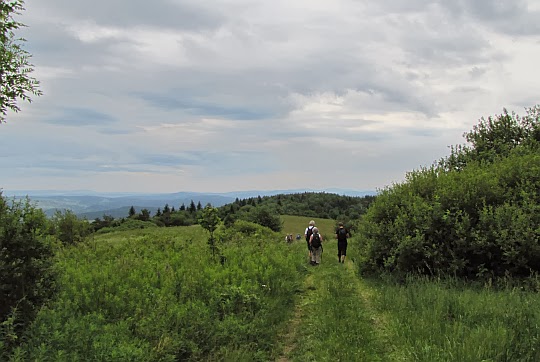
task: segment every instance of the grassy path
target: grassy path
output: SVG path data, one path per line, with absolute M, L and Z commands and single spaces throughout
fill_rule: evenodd
M 304 306 L 313 294 L 315 289 L 313 286 L 313 275 L 309 274 L 305 279 L 299 295 L 293 315 L 293 316 L 289 322 L 286 334 L 282 337 L 282 342 L 284 346 L 282 354 L 275 362 L 286 362 L 290 361 L 289 355 L 297 348 L 297 342 L 300 337 L 298 334 L 300 330 L 300 326 L 302 322 L 306 317 L 306 314 Z
M 344 264 L 338 263 L 334 252 L 336 248 L 335 241 L 326 243 L 321 265 L 317 267 L 308 266 L 308 270 L 296 304 L 296 308 L 285 332 L 282 338 L 283 352 L 276 361 L 396 361 L 404 360 L 392 349 L 391 338 L 385 327 L 385 317 L 374 308 L 374 291 L 355 275 L 354 263 L 349 260 Z
M 501 289 L 470 287 L 453 280 L 429 280 L 425 278 L 410 279 L 406 285 L 363 280 L 357 276 L 355 264 L 349 258 L 344 265 L 337 262 L 336 242 L 326 242 L 321 266 L 311 268 L 305 260 L 306 270 L 291 318 L 281 339 L 281 356 L 275 361 L 378 361 L 401 362 L 416 361 L 421 362 L 540 361 L 539 294 L 514 288 Z M 301 248 L 293 245 L 291 250 L 306 260 L 304 243 Z

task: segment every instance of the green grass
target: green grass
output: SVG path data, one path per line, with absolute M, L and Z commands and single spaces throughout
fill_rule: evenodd
M 331 235 L 324 244 L 324 249 L 321 264 L 315 268 L 307 263 L 307 255 L 304 260 L 307 270 L 307 274 L 297 299 L 294 326 L 294 331 L 289 331 L 290 349 L 284 348 L 283 361 L 396 361 L 391 357 L 397 355 L 389 342 L 390 338 L 384 325 L 380 324 L 378 311 L 371 305 L 373 291 L 358 278 L 352 261 L 355 257 L 353 248 L 349 251 L 348 261 L 344 264 L 337 263 L 337 242 L 333 238 L 334 220 L 315 220 L 322 231 Z M 287 216 L 283 220 L 303 225 L 310 221 L 305 218 Z M 294 243 L 291 247 L 294 253 L 304 253 L 305 243 Z
M 540 299 L 537 294 L 517 289 L 496 290 L 490 287 L 473 288 L 453 280 L 408 279 L 403 285 L 380 279 L 362 279 L 356 274 L 357 244 L 354 238 L 350 241 L 347 264 L 337 264 L 337 246 L 333 234 L 334 220 L 315 219 L 326 239 L 321 266 L 313 267 L 308 264 L 304 238 L 287 246 L 281 234 L 243 222 L 236 230 L 218 231 L 229 242 L 219 245 L 219 252 L 213 257 L 207 245 L 208 234 L 198 226 L 121 231 L 96 236 L 87 242 L 61 249 L 57 255 L 56 268 L 59 274 L 57 298 L 41 311 L 20 348 L 16 349 L 11 361 L 267 361 L 280 357 L 281 361 L 539 361 L 540 357 Z M 283 216 L 284 233 L 302 234 L 310 218 Z
M 296 237 L 297 233 L 301 235 L 301 240 L 305 240 L 304 235 L 305 230 L 311 220 L 315 221 L 315 225 L 317 226 L 319 230 L 321 235 L 329 240 L 334 238 L 335 226 L 335 220 L 318 218 L 309 218 L 297 216 L 289 215 L 282 215 L 281 218 L 283 222 L 283 230 L 282 228 L 283 238 L 287 234 L 293 234 L 293 237 Z
M 366 301 L 359 297 L 354 275 L 348 271 L 346 266 L 340 264 L 333 260 L 323 261 L 319 267 L 314 267 L 310 272 L 310 281 L 307 286 L 307 298 L 303 299 L 302 311 L 302 321 L 299 327 L 297 346 L 289 358 L 294 361 L 381 361 L 387 353 L 386 347 L 377 330 L 371 314 L 371 309 L 367 306 Z
M 293 296 L 302 276 L 298 271 L 303 258 L 289 253 L 288 245 L 279 242 L 279 235 L 269 231 L 264 236 L 247 238 L 240 243 L 221 245 L 219 255 L 212 256 L 206 243 L 207 234 L 202 228 L 195 226 L 127 231 L 95 236 L 93 241 L 64 249 L 59 253 L 57 262 L 59 295 L 50 307 L 41 311 L 31 329 L 26 343 L 18 349 L 13 360 L 66 361 L 115 361 L 236 360 L 241 356 L 252 361 L 267 361 L 275 354 L 276 339 L 293 306 Z
M 326 243 L 322 264 L 318 267 L 308 267 L 308 274 L 297 302 L 297 319 L 294 347 L 286 353 L 288 360 L 299 361 L 457 361 L 540 361 L 540 299 L 537 294 L 516 288 L 497 290 L 489 286 L 475 287 L 453 280 L 432 280 L 420 278 L 410 278 L 404 285 L 385 280 L 366 280 L 358 277 L 353 261 L 356 257 L 354 237 L 350 242 L 347 265 L 337 264 L 335 240 Z M 302 253 L 303 245 L 294 246 Z
M 378 289 L 377 308 L 388 317 L 389 327 L 395 336 L 395 343 L 410 361 L 540 361 L 540 300 L 537 294 L 514 289 L 499 291 L 487 287 L 481 288 L 467 287 L 456 281 L 419 279 L 411 279 L 406 285 L 398 285 L 377 281 L 372 287 Z

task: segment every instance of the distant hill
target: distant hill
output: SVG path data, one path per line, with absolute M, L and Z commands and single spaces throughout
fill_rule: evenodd
M 128 216 L 129 208 L 134 205 L 138 213 L 142 208 L 148 209 L 153 215 L 158 208 L 163 208 L 166 204 L 177 209 L 183 204 L 188 207 L 192 199 L 195 204 L 200 203 L 204 206 L 209 203 L 216 207 L 234 202 L 236 198 L 241 199 L 260 196 L 271 196 L 281 194 L 293 194 L 307 192 L 324 192 L 349 196 L 357 196 L 376 195 L 375 191 L 363 191 L 339 189 L 316 190 L 292 189 L 290 190 L 254 190 L 217 193 L 183 192 L 161 194 L 157 193 L 100 193 L 86 190 L 70 191 L 48 190 L 2 190 L 3 196 L 19 199 L 28 196 L 35 205 L 42 209 L 47 215 L 51 216 L 58 210 L 62 211 L 68 209 L 80 216 L 92 219 L 105 215 L 110 215 L 116 218 Z
M 116 219 L 121 218 L 128 217 L 131 206 L 125 206 L 120 208 L 105 210 L 95 211 L 79 213 L 76 215 L 82 218 L 86 218 L 88 220 L 94 220 L 98 218 L 102 219 L 104 215 L 111 216 Z M 153 217 L 156 213 L 159 207 L 144 207 L 133 205 L 134 209 L 137 214 L 143 209 L 147 209 Z M 163 209 L 163 207 L 160 208 Z
M 364 190 L 364 191 L 348 189 L 332 188 L 327 189 L 296 189 L 276 190 L 264 191 L 258 190 L 242 191 L 238 191 L 223 193 L 219 194 L 225 196 L 230 196 L 236 198 L 243 199 L 253 197 L 262 196 L 273 196 L 281 194 L 296 194 L 308 192 L 311 193 L 318 193 L 322 192 L 336 194 L 344 196 L 353 196 L 358 197 L 369 196 L 373 196 L 377 194 L 375 191 L 369 190 Z
M 121 217 L 128 216 L 129 207 L 133 206 L 139 209 L 146 208 L 153 213 L 159 208 L 163 208 L 166 204 L 177 209 L 183 204 L 188 207 L 192 199 L 195 204 L 200 202 L 203 206 L 209 203 L 215 206 L 221 206 L 236 200 L 232 197 L 209 194 L 185 193 L 176 193 L 172 194 L 145 194 L 125 196 L 68 195 L 40 196 L 27 195 L 31 201 L 44 211 L 48 216 L 52 216 L 57 210 L 70 210 L 79 216 L 84 216 L 90 218 L 100 217 L 105 214 L 117 217 Z M 17 199 L 27 196 L 21 194 L 14 196 L 5 195 L 8 197 L 14 197 Z M 124 214 L 122 209 L 126 209 Z

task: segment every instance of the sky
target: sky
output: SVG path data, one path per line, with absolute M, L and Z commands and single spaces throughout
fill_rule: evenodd
M 449 146 L 465 143 L 463 136 L 480 118 L 502 113 L 504 107 L 519 114 L 538 103 L 540 51 L 540 0 L 377 0 L 274 0 L 270 1 L 242 0 L 25 0 L 26 9 L 17 19 L 28 26 L 16 34 L 25 37 L 24 47 L 30 54 L 43 96 L 21 105 L 21 112 L 8 114 L 6 123 L 0 125 L 0 187 L 4 190 L 91 190 L 99 192 L 224 192 L 228 191 L 344 188 L 358 190 L 378 190 L 403 181 L 407 172 L 427 166 L 450 153 Z

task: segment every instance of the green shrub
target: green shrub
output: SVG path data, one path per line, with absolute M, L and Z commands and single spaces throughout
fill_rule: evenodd
M 8 203 L 0 194 L 0 356 L 0 361 L 14 347 L 20 343 L 21 335 L 31 322 L 43 303 L 47 301 L 54 292 L 54 280 L 52 270 L 53 247 L 44 234 L 47 227 L 47 221 L 44 213 L 30 204 L 29 200 Z
M 360 223 L 359 231 L 362 256 L 360 266 L 362 272 L 388 272 L 405 275 L 412 272 L 431 275 L 447 274 L 470 278 L 489 278 L 510 275 L 521 277 L 540 270 L 540 170 L 540 156 L 533 130 L 537 130 L 538 118 L 515 119 L 506 113 L 497 118 L 482 122 L 466 137 L 476 148 L 465 148 L 454 152 L 444 165 L 433 166 L 408 173 L 404 182 L 381 191 Z M 449 167 L 459 154 L 462 162 L 459 167 Z M 508 136 L 505 132 L 508 128 L 513 132 Z M 531 129 L 519 131 L 525 125 Z
M 247 220 L 268 228 L 276 232 L 281 231 L 282 227 L 282 223 L 280 218 L 279 213 L 273 211 L 268 208 L 264 207 L 254 207 L 251 212 L 247 214 Z
M 52 233 L 65 245 L 75 244 L 83 241 L 86 236 L 90 235 L 93 230 L 92 227 L 86 219 L 80 219 L 70 210 L 66 210 L 62 211 L 57 211 L 52 219 Z
M 231 241 L 236 242 L 244 240 L 249 240 L 253 241 L 254 239 L 265 240 L 273 239 L 278 240 L 280 239 L 279 235 L 270 229 L 255 223 L 243 220 L 236 220 L 229 227 L 222 225 L 216 230 L 215 235 L 216 240 L 223 242 L 229 242 Z

